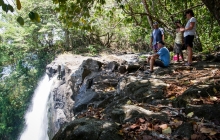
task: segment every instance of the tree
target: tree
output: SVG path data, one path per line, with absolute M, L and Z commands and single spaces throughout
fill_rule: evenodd
M 219 15 L 220 11 L 220 1 L 218 0 L 202 0 L 203 2 L 212 14 L 218 22 L 219 26 L 220 24 L 220 13 Z

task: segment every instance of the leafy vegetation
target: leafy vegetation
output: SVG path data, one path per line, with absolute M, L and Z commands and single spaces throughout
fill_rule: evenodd
M 214 46 L 219 45 L 220 33 L 219 35 L 220 28 L 216 19 L 214 12 L 210 13 L 206 6 L 199 0 L 148 0 L 111 0 L 107 1 L 103 0 L 58 0 L 48 1 L 38 0 L 34 1 L 28 0 L 17 0 L 11 2 L 0 0 L 0 6 L 3 10 L 0 14 L 0 71 L 6 66 L 12 66 L 12 71 L 10 75 L 1 80 L 0 87 L 0 139 L 16 139 L 20 132 L 23 126 L 24 114 L 27 108 L 34 89 L 39 79 L 45 71 L 45 66 L 58 54 L 67 51 L 78 54 L 87 53 L 94 56 L 103 50 L 113 49 L 130 51 L 135 52 L 148 50 L 149 37 L 153 21 L 158 21 L 165 30 L 165 39 L 168 47 L 172 48 L 174 37 L 174 19 L 180 19 L 184 25 L 187 21 L 183 15 L 185 9 L 191 8 L 194 10 L 196 18 L 198 22 L 197 27 L 197 36 L 195 42 L 195 49 L 201 51 L 201 46 L 204 53 L 213 51 Z

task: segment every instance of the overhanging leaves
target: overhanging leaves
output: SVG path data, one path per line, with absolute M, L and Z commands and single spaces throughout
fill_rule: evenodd
M 17 22 L 21 25 L 23 26 L 24 24 L 24 20 L 21 16 L 17 18 Z
M 21 9 L 21 5 L 20 0 L 16 0 L 17 9 L 20 10 Z

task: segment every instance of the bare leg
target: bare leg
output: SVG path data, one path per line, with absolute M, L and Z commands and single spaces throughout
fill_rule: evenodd
M 182 56 L 182 60 L 184 63 L 184 60 L 183 53 L 180 53 L 181 58 Z
M 150 56 L 149 58 L 148 56 L 147 62 L 149 63 L 152 56 Z
M 151 57 L 150 62 L 150 71 L 153 71 L 153 68 L 155 60 L 154 57 Z
M 191 64 L 192 62 L 192 53 L 193 55 L 192 48 L 189 46 L 187 46 L 188 56 L 188 63 Z
M 177 62 L 179 62 L 179 53 L 175 54 L 177 55 Z

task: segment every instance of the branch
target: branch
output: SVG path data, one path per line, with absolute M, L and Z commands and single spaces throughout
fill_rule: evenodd
M 135 21 L 136 25 L 140 25 L 139 24 L 136 18 L 135 17 L 134 15 L 133 17 L 133 13 L 134 13 L 132 8 L 127 0 L 124 0 L 128 3 L 129 9 L 130 11 L 132 16 Z
M 170 10 L 167 10 L 166 6 L 162 4 L 161 0 L 159 0 L 159 4 L 163 7 L 168 14 L 170 15 L 172 14 L 168 11 Z M 173 16 L 170 16 L 171 20 L 174 21 Z
M 166 23 L 165 25 L 165 22 L 156 17 L 151 15 L 147 13 L 136 13 L 130 14 L 132 13 L 126 13 L 129 14 L 131 16 L 138 15 L 142 16 L 145 15 L 149 16 L 151 18 L 156 21 L 160 24 L 164 26 L 164 27 L 168 29 L 168 31 L 173 30 L 173 28 L 172 27 L 167 25 Z
M 176 13 L 170 15 L 170 16 L 174 16 L 180 13 L 182 13 L 189 9 L 194 9 L 201 6 L 205 6 L 204 5 L 202 2 L 201 4 L 199 4 L 195 6 L 191 7 L 187 9 L 182 10 Z

